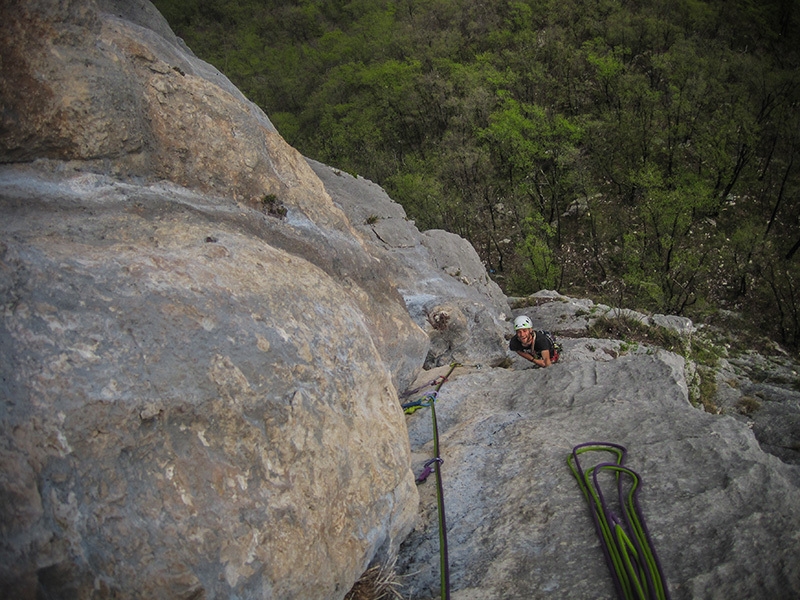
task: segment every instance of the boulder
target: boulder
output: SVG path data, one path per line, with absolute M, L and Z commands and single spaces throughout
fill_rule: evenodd
M 415 519 L 418 497 L 410 468 L 409 444 L 396 392 L 416 377 L 430 342 L 408 314 L 401 295 L 302 156 L 284 142 L 264 115 L 218 72 L 191 54 L 148 2 L 31 1 L 0 6 L 3 112 L 0 127 L 0 381 L 1 489 L 0 589 L 4 597 L 292 598 L 342 598 L 371 561 L 392 555 Z
M 341 598 L 375 555 L 392 553 L 415 519 L 417 496 L 409 466 L 408 441 L 392 377 L 373 340 L 370 321 L 351 290 L 310 261 L 267 243 L 267 227 L 251 214 L 170 185 L 128 186 L 93 175 L 69 180 L 37 179 L 34 173 L 4 168 L 1 175 L 0 293 L 4 311 L 0 329 L 0 366 L 4 399 L 0 414 L 4 496 L 0 579 L 7 598 L 90 596 L 97 588 L 101 597 Z
M 39 0 L 0 6 L 1 43 L 4 65 L 0 99 L 4 108 L 0 125 L 0 163 L 36 162 L 37 171 L 56 173 L 82 172 L 107 175 L 129 183 L 171 182 L 208 195 L 235 210 L 253 209 L 276 219 L 257 219 L 258 226 L 268 223 L 270 244 L 306 258 L 351 289 L 374 326 L 373 341 L 389 364 L 395 384 L 402 387 L 417 374 L 428 342 L 422 332 L 410 324 L 400 295 L 386 278 L 374 276 L 376 260 L 360 242 L 342 210 L 334 204 L 303 157 L 280 137 L 265 114 L 214 68 L 195 57 L 171 31 L 163 18 L 149 2 Z

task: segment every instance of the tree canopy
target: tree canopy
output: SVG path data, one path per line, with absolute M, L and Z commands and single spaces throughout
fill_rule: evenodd
M 723 311 L 739 311 L 767 334 L 792 347 L 800 347 L 800 55 L 800 20 L 794 0 L 590 0 L 398 0 L 156 0 L 156 6 L 193 51 L 225 73 L 248 97 L 262 107 L 287 141 L 305 155 L 380 183 L 422 229 L 443 228 L 471 241 L 492 275 L 508 295 L 524 295 L 545 287 L 637 308 L 707 319 Z

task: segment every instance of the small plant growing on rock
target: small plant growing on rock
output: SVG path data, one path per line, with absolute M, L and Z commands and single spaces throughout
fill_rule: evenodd
M 442 331 L 447 328 L 450 317 L 449 313 L 441 311 L 434 313 L 427 314 L 427 319 L 429 323 L 434 329 L 438 331 Z
M 394 571 L 394 561 L 391 564 L 385 565 L 378 564 L 371 567 L 364 573 L 344 598 L 344 600 L 389 600 L 393 599 L 402 600 L 403 598 L 399 590 L 401 586 L 399 578 Z
M 705 366 L 701 364 L 696 364 L 690 383 L 690 401 L 693 406 L 701 406 L 705 412 L 713 414 L 720 414 L 721 410 L 714 401 L 716 397 L 717 392 L 716 371 L 711 367 Z
M 379 217 L 374 214 L 369 215 L 365 221 L 366 226 L 367 225 L 372 225 L 376 223 L 379 219 Z
M 287 214 L 287 209 L 275 194 L 265 194 L 261 200 L 262 210 L 268 215 L 281 219 L 285 218 Z
M 611 317 L 601 316 L 587 329 L 591 337 L 618 339 L 633 345 L 638 342 L 658 346 L 667 350 L 683 354 L 687 342 L 676 332 L 661 326 L 650 326 L 636 319 L 624 316 Z
M 740 414 L 748 416 L 752 414 L 761 408 L 761 402 L 756 398 L 749 396 L 743 396 L 736 402 L 736 409 Z

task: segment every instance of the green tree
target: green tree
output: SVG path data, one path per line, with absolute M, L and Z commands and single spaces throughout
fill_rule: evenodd
M 156 0 L 156 5 L 193 51 L 222 70 L 248 97 L 263 107 L 288 142 L 306 155 L 383 184 L 421 228 L 440 227 L 467 237 L 499 283 L 509 292 L 527 293 L 539 286 L 706 319 L 721 307 L 746 314 L 760 330 L 799 347 L 797 286 L 800 251 L 800 121 L 800 7 L 785 0 L 705 0 L 643 1 L 505 0 L 488 3 L 471 0 Z

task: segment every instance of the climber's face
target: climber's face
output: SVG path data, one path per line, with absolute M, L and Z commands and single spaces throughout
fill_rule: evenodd
M 520 341 L 524 344 L 529 344 L 532 339 L 533 330 L 529 328 L 525 329 L 521 329 L 517 330 L 517 336 Z

